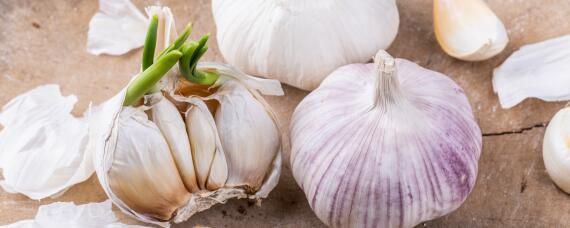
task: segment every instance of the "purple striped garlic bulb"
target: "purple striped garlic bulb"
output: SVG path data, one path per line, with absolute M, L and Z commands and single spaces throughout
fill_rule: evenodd
M 425 69 L 407 60 L 393 58 L 383 50 L 376 54 L 374 64 L 354 64 L 345 66 L 330 74 L 317 89 L 308 95 L 295 110 L 291 125 L 291 163 L 294 177 L 304 192 L 314 212 L 326 224 L 332 227 L 411 227 L 425 221 L 440 217 L 458 208 L 465 200 L 475 185 L 482 144 L 482 135 L 463 90 L 449 78 L 442 74 Z

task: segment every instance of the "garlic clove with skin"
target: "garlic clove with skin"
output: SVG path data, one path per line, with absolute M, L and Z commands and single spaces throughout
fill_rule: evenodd
M 228 178 L 225 186 L 241 186 L 248 192 L 252 193 L 258 190 L 267 175 L 269 168 L 276 156 L 280 148 L 280 139 L 276 124 L 264 107 L 245 87 L 235 80 L 227 81 L 219 88 L 219 98 L 220 106 L 217 110 L 215 116 L 216 124 L 224 151 L 228 164 Z
M 557 113 L 555 115 L 549 123 L 544 136 L 543 145 L 543 158 L 546 169 L 551 178 L 558 187 L 570 195 L 570 109 L 568 107 L 561 110 Z
M 487 5 L 483 0 L 433 0 L 433 19 L 435 34 L 438 41 L 443 50 L 451 56 L 462 60 L 471 61 L 479 61 L 488 59 L 500 53 L 506 46 L 508 42 L 508 38 L 506 30 L 502 22 Z
M 119 114 L 117 130 L 116 148 L 113 152 L 113 159 L 108 172 L 109 186 L 114 195 L 130 208 L 138 213 L 163 220 L 169 220 L 174 216 L 177 209 L 186 204 L 190 196 L 186 189 L 178 172 L 176 164 L 170 150 L 169 145 L 155 123 L 151 122 L 145 113 L 140 109 L 125 106 Z
M 301 101 L 293 115 L 291 125 L 291 166 L 295 180 L 304 191 L 310 205 L 317 216 L 330 227 L 412 227 L 422 222 L 442 216 L 458 208 L 465 200 L 475 185 L 479 158 L 482 144 L 482 135 L 463 90 L 449 78 L 439 73 L 428 70 L 404 59 L 395 59 L 382 50 L 374 58 L 375 64 L 354 64 L 341 67 L 326 78 L 320 86 Z
M 217 145 L 219 138 L 216 130 L 215 123 L 211 114 L 208 110 L 206 105 L 201 99 L 193 99 L 193 106 L 190 107 L 186 113 L 186 125 L 191 144 L 198 182 L 201 189 L 206 189 L 207 183 L 211 186 L 207 189 L 216 189 L 222 187 L 227 178 L 227 167 L 223 159 L 221 165 L 218 158 L 215 166 L 213 165 L 215 156 L 224 156 Z M 213 177 L 209 177 L 211 172 Z
M 196 175 L 194 165 L 193 153 L 188 136 L 185 126 L 184 120 L 175 105 L 170 101 L 161 95 L 159 97 L 160 101 L 153 105 L 151 110 L 152 116 L 152 120 L 161 131 L 168 145 L 177 167 L 179 173 L 186 188 L 190 192 L 194 192 L 199 191 L 198 183 L 196 179 Z

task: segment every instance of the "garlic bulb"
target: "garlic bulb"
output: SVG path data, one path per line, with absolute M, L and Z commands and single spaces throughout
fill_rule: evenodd
M 551 178 L 557 186 L 565 192 L 570 194 L 570 146 L 569 142 L 570 136 L 570 108 L 567 107 L 559 111 L 551 120 L 546 130 L 543 142 L 543 158 L 546 169 Z
M 503 24 L 483 0 L 433 0 L 433 19 L 435 34 L 438 41 L 443 50 L 449 55 L 462 60 L 471 61 L 479 61 L 488 59 L 500 53 L 506 46 L 508 42 L 507 32 Z
M 283 95 L 279 81 L 254 78 L 226 65 L 213 63 L 197 63 L 207 49 L 207 35 L 196 41 L 187 41 L 192 27 L 188 24 L 182 33 L 175 40 L 174 19 L 169 8 L 153 6 L 146 9 L 150 19 L 143 54 L 141 72 L 117 95 L 102 105 L 97 121 L 99 126 L 92 134 L 95 151 L 95 168 L 101 185 L 109 197 L 124 213 L 144 222 L 165 226 L 188 219 L 194 213 L 205 210 L 218 203 L 222 203 L 231 198 L 250 198 L 261 202 L 277 184 L 281 169 L 281 139 L 276 118 L 271 109 L 259 93 L 267 95 Z M 179 72 L 170 69 L 177 63 L 179 67 Z
M 147 95 L 145 105 L 135 108 L 122 106 L 126 89 L 104 104 L 100 120 L 104 127 L 96 138 L 96 170 L 101 184 L 110 198 L 124 212 L 142 221 L 165 226 L 172 221 L 177 222 L 184 221 L 193 214 L 233 197 L 257 199 L 264 198 L 277 183 L 280 171 L 281 153 L 281 142 L 275 116 L 261 97 L 237 76 L 224 74 L 218 89 L 209 96 L 200 96 L 191 88 L 185 88 L 185 83 L 177 82 L 177 90 L 168 93 L 171 98 L 167 98 L 158 93 Z M 225 65 L 208 64 L 208 70 L 218 67 L 221 72 L 229 72 Z M 182 112 L 176 110 L 172 101 L 189 107 Z M 217 102 L 217 109 L 211 112 L 205 102 Z M 265 88 L 270 89 L 273 83 Z
M 374 60 L 375 64 L 353 64 L 340 68 L 327 77 L 320 86 L 306 97 L 295 110 L 291 124 L 291 164 L 294 177 L 305 193 L 312 209 L 323 222 L 332 227 L 411 227 L 421 222 L 442 216 L 458 208 L 464 201 L 474 187 L 482 142 L 481 132 L 474 118 L 468 101 L 462 89 L 445 75 L 425 69 L 405 59 L 394 59 L 383 51 L 379 51 Z
M 275 79 L 293 86 L 306 90 L 314 90 L 327 75 L 340 66 L 351 63 L 367 62 L 378 49 L 388 48 L 398 32 L 399 20 L 398 11 L 394 0 L 361 0 L 357 2 L 347 0 L 327 1 L 320 0 L 316 1 L 246 0 L 239 1 L 229 0 L 212 0 L 212 6 L 214 19 L 217 27 L 217 39 L 219 48 L 226 61 L 247 73 Z

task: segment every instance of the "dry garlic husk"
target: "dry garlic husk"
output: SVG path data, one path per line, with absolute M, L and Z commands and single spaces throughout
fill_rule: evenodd
M 186 81 L 177 81 L 173 90 L 146 95 L 144 105 L 137 107 L 126 107 L 122 105 L 126 89 L 104 104 L 99 119 L 102 129 L 98 130 L 95 158 L 98 177 L 103 188 L 116 205 L 124 212 L 142 221 L 165 226 L 170 222 L 182 222 L 193 214 L 225 201 L 230 198 L 262 199 L 277 185 L 281 166 L 281 140 L 275 116 L 267 104 L 254 87 L 274 95 L 283 94 L 278 82 L 251 78 L 225 65 L 209 63 L 200 65 L 198 69 L 220 72 L 220 80 L 214 87 L 205 89 L 211 94 L 203 97 L 203 91 L 196 90 Z
M 551 120 L 546 130 L 543 142 L 543 158 L 546 169 L 551 178 L 557 186 L 565 192 L 570 194 L 570 108 L 567 107 L 559 111 Z
M 381 51 L 376 55 L 374 64 L 353 64 L 340 68 L 327 77 L 320 86 L 306 97 L 295 110 L 291 124 L 291 164 L 294 177 L 304 191 L 313 211 L 326 224 L 332 227 L 411 227 L 424 221 L 442 216 L 458 208 L 469 195 L 475 184 L 482 143 L 482 135 L 463 90 L 449 78 L 439 73 L 425 69 L 405 59 L 394 59 L 385 52 Z
M 213 0 L 212 4 L 213 14 L 217 29 L 217 38 L 219 49 L 226 61 L 249 74 L 272 78 L 304 90 L 314 90 L 326 76 L 340 66 L 351 63 L 362 63 L 368 61 L 377 50 L 387 48 L 392 42 L 397 34 L 399 23 L 398 11 L 394 0 L 361 0 L 356 2 L 347 0 L 336 1 L 322 0 L 305 1 L 259 0 Z
M 103 54 L 118 55 L 124 54 L 133 49 L 143 45 L 148 23 L 148 19 L 128 0 L 99 0 L 99 11 L 90 19 L 87 43 L 87 51 L 92 54 L 97 55 Z
M 34 219 L 28 220 L 24 220 L 1 227 L 10 228 L 59 228 L 63 227 L 76 228 L 144 228 L 147 226 L 131 225 L 120 223 L 112 210 L 112 204 L 110 200 L 99 203 L 91 203 L 80 205 L 76 205 L 71 202 L 58 202 L 47 205 L 40 206 Z
M 77 100 L 75 95 L 62 96 L 58 85 L 44 85 L 31 90 L 14 98 L 5 105 L 0 113 L 0 124 L 3 128 L 0 132 L 0 168 L 3 178 L 0 182 L 0 186 L 6 191 L 12 193 L 21 193 L 32 199 L 40 199 L 58 196 L 70 187 L 89 178 L 94 172 L 88 134 L 88 123 L 90 119 L 90 115 L 80 118 L 74 117 L 71 113 Z
M 433 0 L 433 19 L 435 34 L 438 41 L 443 50 L 451 56 L 462 60 L 471 61 L 479 61 L 488 59 L 500 53 L 506 46 L 508 42 L 508 38 L 506 30 L 502 22 L 487 5 L 483 0 Z
M 498 67 L 494 70 L 493 77 L 493 91 L 498 94 L 500 103 L 503 108 L 511 108 L 527 98 L 533 97 L 548 101 L 561 101 L 570 99 L 570 91 L 567 86 L 570 85 L 570 78 L 567 73 L 570 69 L 570 35 L 566 35 L 533 44 L 525 45 L 511 55 Z

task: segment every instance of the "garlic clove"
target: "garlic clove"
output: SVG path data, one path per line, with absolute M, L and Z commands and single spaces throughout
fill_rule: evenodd
M 570 78 L 567 74 L 570 70 L 570 35 L 566 35 L 536 43 L 523 46 L 506 59 L 507 60 L 494 70 L 492 83 L 494 92 L 498 95 L 500 103 L 503 108 L 511 108 L 527 98 L 533 97 L 548 101 L 555 101 L 570 100 L 570 91 L 567 86 L 570 85 Z
M 222 153 L 216 153 L 211 164 L 211 169 L 208 178 L 206 186 L 207 189 L 211 191 L 224 187 L 228 178 L 228 166 L 226 158 L 224 154 Z
M 435 34 L 438 41 L 443 50 L 448 54 L 459 59 L 469 61 L 479 61 L 488 59 L 500 53 L 506 46 L 508 42 L 508 38 L 506 30 L 502 22 L 487 5 L 483 0 L 434 0 L 433 5 L 433 19 Z
M 567 107 L 557 112 L 550 122 L 546 130 L 543 142 L 543 158 L 546 169 L 551 178 L 558 187 L 570 195 L 570 108 Z
M 206 182 L 219 183 L 221 184 L 217 188 L 222 187 L 226 180 L 227 176 L 227 168 L 225 172 L 219 172 L 218 164 L 215 169 L 211 168 L 215 155 L 223 155 L 218 149 L 216 141 L 218 138 L 215 125 L 213 118 L 206 105 L 202 100 L 194 99 L 193 102 L 194 105 L 190 107 L 186 114 L 186 125 L 196 169 L 197 177 L 200 189 L 206 189 Z M 212 180 L 209 179 L 210 172 L 216 170 L 216 178 Z
M 241 186 L 249 192 L 254 192 L 258 190 L 268 173 L 270 166 L 274 160 L 280 148 L 280 139 L 276 124 L 264 106 L 242 85 L 238 81 L 231 80 L 225 82 L 220 88 L 218 93 L 221 95 L 218 98 L 220 105 L 216 112 L 215 117 L 216 124 L 227 161 L 229 171 L 226 186 L 234 187 Z
M 152 115 L 152 120 L 161 131 L 169 147 L 179 173 L 186 188 L 190 192 L 195 192 L 199 190 L 198 183 L 196 179 L 196 175 L 193 160 L 193 152 L 191 149 L 187 131 L 186 132 L 185 124 L 180 113 L 174 104 L 160 94 L 159 100 L 151 109 Z
M 190 196 L 185 187 L 179 174 L 174 160 L 170 152 L 168 144 L 158 128 L 153 122 L 149 121 L 147 116 L 142 110 L 125 106 L 119 115 L 117 130 L 116 146 L 113 152 L 112 159 L 108 173 L 108 180 L 111 191 L 119 200 L 137 213 L 161 220 L 168 220 L 172 218 L 178 208 L 186 204 Z

